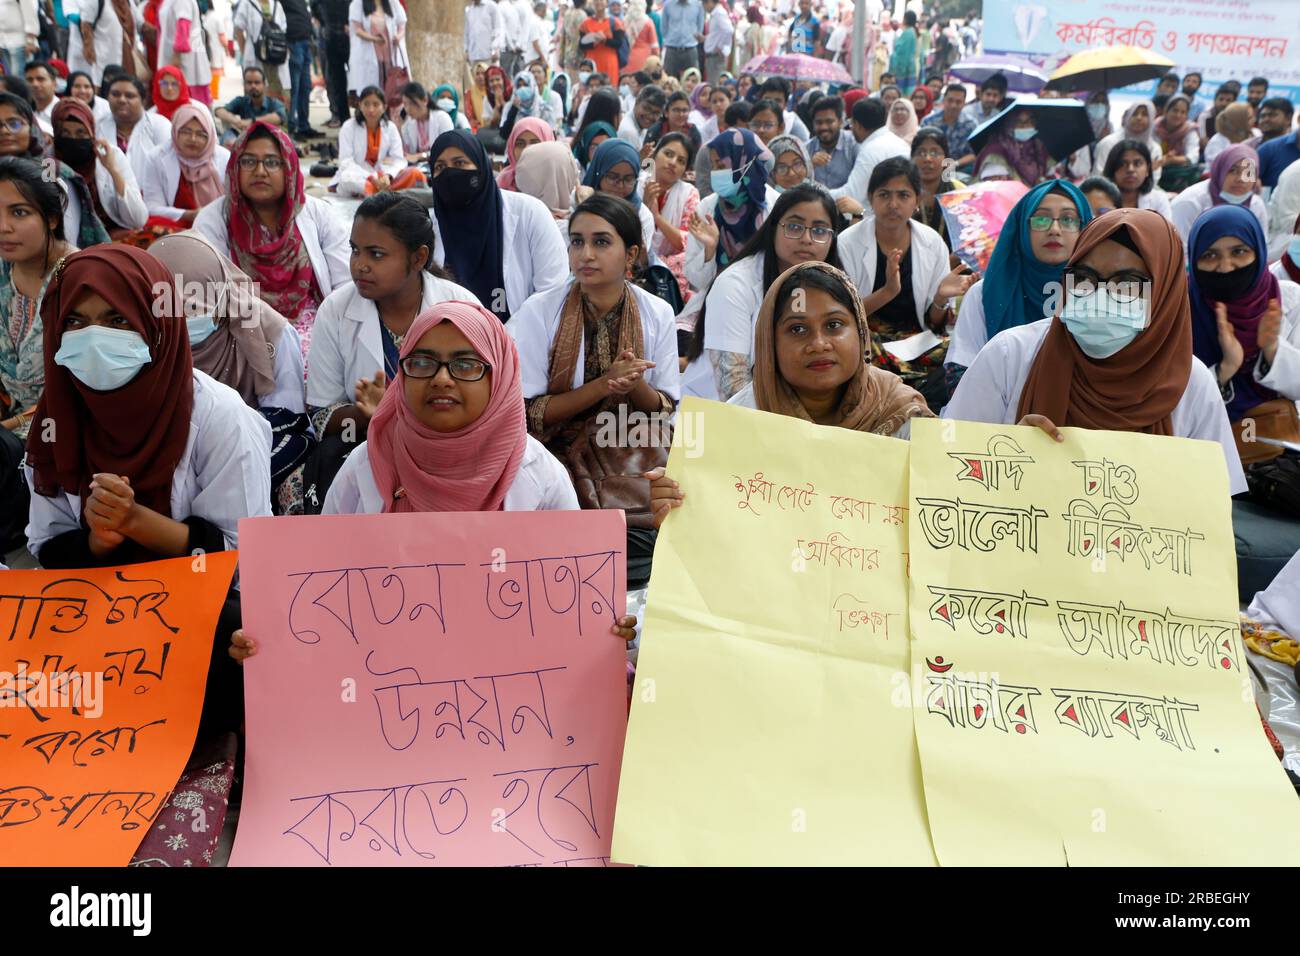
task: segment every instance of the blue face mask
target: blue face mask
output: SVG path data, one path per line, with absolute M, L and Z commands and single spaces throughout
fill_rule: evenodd
M 1288 254 L 1293 262 L 1300 267 L 1300 234 L 1291 238 L 1288 247 Z
M 206 340 L 216 329 L 216 322 L 214 317 L 210 315 L 200 315 L 187 317 L 186 321 L 191 347 L 196 347 Z
M 66 368 L 83 384 L 96 391 L 110 391 L 121 387 L 131 381 L 151 359 L 148 345 L 138 333 L 125 329 L 116 329 L 99 326 L 90 326 L 86 328 L 64 333 L 54 363 Z
M 748 170 L 750 164 L 746 164 L 741 170 L 741 175 L 739 181 L 733 180 L 734 170 L 713 170 L 710 175 L 710 184 L 713 192 L 717 194 L 722 201 L 733 201 L 741 191 L 745 183 L 745 174 Z
M 1219 194 L 1223 200 L 1234 205 L 1240 205 L 1248 202 L 1253 194 L 1252 191 L 1242 195 L 1234 195 L 1222 190 Z
M 1017 128 L 1012 131 L 1013 137 L 1018 141 L 1023 142 L 1027 142 L 1036 136 L 1037 130 L 1033 128 Z
M 1072 294 L 1066 300 L 1060 318 L 1082 350 L 1093 359 L 1105 359 L 1115 354 L 1133 341 L 1146 325 L 1147 311 L 1147 300 L 1145 296 L 1128 303 L 1115 301 L 1104 287 L 1089 294 L 1080 295 Z

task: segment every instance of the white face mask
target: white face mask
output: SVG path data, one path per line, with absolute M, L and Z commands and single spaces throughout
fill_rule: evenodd
M 112 391 L 129 383 L 151 359 L 149 348 L 142 336 L 133 330 L 110 328 L 96 325 L 64 333 L 54 360 L 56 365 L 64 367 L 84 385 L 96 391 Z
M 436 101 L 436 106 L 442 110 L 449 113 L 456 110 L 456 104 L 454 100 L 449 98 L 442 98 Z
M 1248 192 L 1242 195 L 1235 195 L 1222 190 L 1220 193 L 1221 198 L 1230 204 L 1239 205 L 1246 203 L 1254 193 Z

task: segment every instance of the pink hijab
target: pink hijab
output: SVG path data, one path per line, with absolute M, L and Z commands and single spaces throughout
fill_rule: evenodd
M 508 139 L 506 149 L 506 165 L 497 177 L 498 186 L 502 189 L 510 191 L 518 191 L 515 178 L 516 168 L 514 161 L 514 150 L 518 137 L 524 132 L 531 132 L 542 142 L 550 142 L 555 140 L 554 132 L 547 122 L 537 117 L 524 117 L 516 122 Z
M 191 186 L 196 201 L 201 208 L 221 197 L 224 191 L 224 170 L 217 170 L 214 160 L 218 137 L 209 109 L 205 104 L 189 102 L 177 107 L 172 116 L 172 143 L 181 167 L 181 174 Z M 192 119 L 197 118 L 208 135 L 208 144 L 199 158 L 187 158 L 179 150 L 178 135 L 181 128 Z
M 410 354 L 424 334 L 445 320 L 460 330 L 491 369 L 491 396 L 481 417 L 457 432 L 437 432 L 422 424 L 408 406 L 405 397 L 405 374 L 400 369 L 394 382 L 389 385 L 369 425 L 367 447 L 374 480 L 385 500 L 384 512 L 464 512 L 500 510 L 521 464 L 528 439 L 518 351 L 501 321 L 476 303 L 442 302 L 421 313 L 403 338 L 401 359 Z

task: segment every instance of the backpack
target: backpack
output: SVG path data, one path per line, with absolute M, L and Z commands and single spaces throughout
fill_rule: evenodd
M 611 22 L 612 28 L 620 31 L 621 38 L 618 46 L 616 50 L 618 63 L 620 70 L 626 67 L 630 59 L 630 44 L 625 30 L 621 21 L 611 18 Z
M 254 53 L 263 65 L 276 66 L 284 64 L 288 58 L 288 44 L 285 31 L 274 21 L 275 4 L 272 8 L 272 15 L 269 20 L 262 12 L 261 6 L 254 0 L 250 0 L 262 19 L 262 26 L 257 40 L 254 45 Z

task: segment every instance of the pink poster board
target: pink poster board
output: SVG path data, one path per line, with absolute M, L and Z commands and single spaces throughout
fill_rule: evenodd
M 621 511 L 547 512 L 256 518 L 239 523 L 244 627 L 258 641 L 258 653 L 245 663 L 247 731 L 246 784 L 231 865 L 607 865 L 626 719 L 625 644 L 608 629 L 625 608 L 625 530 Z

